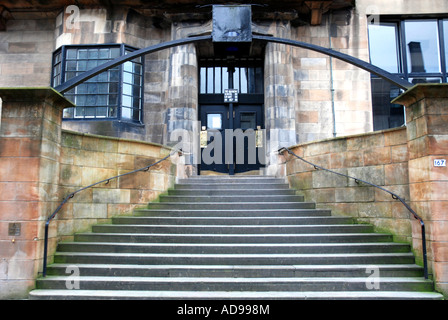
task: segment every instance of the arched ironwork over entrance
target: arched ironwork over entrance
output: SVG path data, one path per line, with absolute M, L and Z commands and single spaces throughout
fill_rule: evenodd
M 327 48 L 299 41 L 281 38 L 267 36 L 253 35 L 251 39 L 266 42 L 270 42 L 283 44 L 302 48 L 314 51 L 339 59 L 371 73 L 407 91 L 413 84 L 376 66 L 355 57 Z M 109 69 L 142 56 L 162 50 L 178 46 L 212 40 L 212 35 L 206 35 L 170 41 L 147 47 L 117 58 L 94 68 L 79 75 L 71 79 L 59 86 L 54 88 L 61 93 L 64 93 L 91 78 Z

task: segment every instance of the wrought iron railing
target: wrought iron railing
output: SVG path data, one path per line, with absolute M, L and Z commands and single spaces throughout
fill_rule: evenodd
M 47 267 L 48 242 L 48 232 L 50 223 L 55 217 L 65 204 L 78 193 L 85 190 L 93 187 L 97 185 L 105 183 L 106 185 L 112 180 L 139 172 L 147 172 L 152 167 L 158 164 L 171 157 L 172 153 L 152 164 L 139 169 L 134 170 L 126 173 L 108 178 L 100 181 L 79 189 L 71 193 L 67 196 L 65 198 L 59 205 L 56 209 L 47 219 L 45 225 L 44 246 L 43 267 L 43 271 L 42 273 L 43 277 L 46 277 Z M 182 151 L 177 151 L 180 153 Z
M 361 182 L 374 187 L 383 191 L 390 194 L 394 200 L 400 201 L 405 207 L 413 216 L 417 220 L 419 221 L 421 228 L 422 245 L 424 277 L 428 279 L 427 253 L 426 249 L 425 226 L 423 219 L 405 202 L 405 200 L 396 194 L 382 187 L 366 181 L 344 174 L 337 172 L 331 170 L 317 165 L 308 161 L 297 155 L 288 148 L 283 147 L 278 150 L 279 153 L 283 153 L 283 151 L 286 151 L 293 156 L 308 164 L 313 166 L 317 170 L 323 170 L 334 174 L 352 179 L 357 183 Z

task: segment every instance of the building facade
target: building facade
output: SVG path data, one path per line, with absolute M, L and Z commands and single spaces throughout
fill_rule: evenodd
M 64 110 L 63 128 L 81 132 L 136 139 L 167 145 L 174 144 L 172 134 L 175 129 L 191 130 L 195 121 L 207 122 L 200 117 L 210 113 L 206 108 L 225 108 L 222 96 L 229 85 L 229 71 L 233 82 L 230 86 L 238 90 L 241 106 L 237 105 L 238 124 L 241 128 L 266 129 L 267 143 L 273 148 L 329 138 L 397 127 L 404 124 L 404 108 L 389 102 L 400 93 L 400 89 L 350 64 L 313 51 L 280 44 L 253 42 L 245 52 L 221 52 L 210 42 L 176 47 L 147 55 L 109 70 L 67 92 L 65 96 L 76 104 L 75 108 Z M 131 1 L 103 6 L 95 1 L 80 1 L 76 6 L 67 1 L 58 1 L 48 4 L 13 1 L 2 4 L 1 78 L 0 87 L 57 86 L 79 74 L 112 59 L 158 43 L 212 33 L 212 7 L 197 1 L 170 2 L 141 4 Z M 413 83 L 447 81 L 447 36 L 448 32 L 447 5 L 445 1 L 420 1 L 406 2 L 336 0 L 332 1 L 268 1 L 252 6 L 252 33 L 295 40 L 333 49 L 374 64 Z M 268 155 L 261 161 L 271 163 Z
M 419 131 L 419 122 L 406 118 L 404 105 L 390 102 L 403 93 L 402 89 L 381 78 L 351 64 L 315 51 L 283 44 L 253 40 L 247 44 L 223 47 L 207 40 L 157 51 L 115 66 L 65 92 L 64 96 L 74 104 L 65 103 L 62 111 L 62 144 L 53 157 L 62 159 L 54 186 L 81 184 L 75 173 L 66 171 L 75 161 L 75 151 L 82 149 L 88 159 L 93 143 L 86 146 L 68 143 L 83 134 L 104 136 L 114 145 L 116 139 L 128 139 L 129 145 L 142 141 L 145 151 L 150 143 L 170 147 L 187 142 L 199 148 L 199 161 L 194 149 L 177 175 L 259 173 L 272 175 L 295 176 L 297 167 L 285 166 L 277 153 L 278 148 L 304 145 L 309 154 L 333 145 L 325 140 L 360 135 L 365 153 L 371 148 L 362 135 L 382 130 L 403 127 L 414 121 Z M 111 60 L 157 44 L 212 34 L 215 29 L 215 8 L 205 1 L 174 0 L 164 1 L 98 1 L 94 0 L 22 1 L 5 0 L 0 2 L 0 84 L 8 98 L 13 96 L 7 88 L 57 87 L 79 75 Z M 253 35 L 294 40 L 334 50 L 372 64 L 413 84 L 424 83 L 448 83 L 448 2 L 444 0 L 288 0 L 268 1 L 240 5 L 250 9 L 250 28 Z M 410 185 L 419 185 L 420 180 L 413 180 L 412 157 L 411 133 L 398 129 L 378 139 L 390 153 L 386 162 L 381 153 L 370 153 L 372 166 L 384 166 L 383 174 L 394 182 L 393 187 L 400 186 L 406 195 L 418 195 Z M 239 163 L 235 154 L 227 159 L 226 129 L 254 133 L 243 141 L 244 158 Z M 437 251 L 443 256 L 439 271 L 441 287 L 446 293 L 448 275 L 446 264 L 446 218 L 438 218 L 441 237 Z M 146 194 L 133 187 L 128 196 L 133 199 L 137 193 L 143 202 L 156 197 L 153 186 L 149 187 Z M 91 159 L 88 165 L 79 165 L 79 173 L 87 167 L 99 167 L 99 172 L 113 173 L 105 162 Z M 157 194 L 166 190 L 174 178 L 170 167 L 161 179 L 163 188 L 156 188 Z M 407 217 L 399 233 L 406 242 L 414 236 Z M 125 143 L 125 153 L 117 152 L 117 157 L 135 157 L 136 164 L 146 151 L 130 156 L 133 148 Z M 345 167 L 360 149 L 348 148 L 343 151 Z M 14 148 L 1 147 L 0 156 L 9 157 Z M 439 212 L 447 208 L 446 196 L 441 196 Z M 247 150 L 257 150 L 255 160 L 249 161 Z M 436 179 L 446 186 L 446 171 Z M 68 227 L 62 233 L 68 236 L 76 227 Z M 446 154 L 446 142 L 442 143 L 440 154 Z M 16 220 L 1 213 L 5 222 Z M 342 153 L 337 152 L 331 159 L 340 159 Z M 365 166 L 367 162 L 358 161 L 356 166 Z M 214 1 L 213 4 L 224 5 L 226 1 Z M 9 242 L 11 238 L 2 236 L 1 241 Z M 238 93 L 227 100 L 233 89 Z M 3 137 L 8 137 L 9 123 Z M 401 174 L 392 173 L 398 167 Z

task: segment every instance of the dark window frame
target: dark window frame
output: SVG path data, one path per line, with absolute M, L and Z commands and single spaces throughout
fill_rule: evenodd
M 140 101 L 138 111 L 138 119 L 133 117 L 129 118 L 124 118 L 122 113 L 123 103 L 123 85 L 124 66 L 122 63 L 118 68 L 118 78 L 117 105 L 116 116 L 96 117 L 66 117 L 62 119 L 65 121 L 117 121 L 131 123 L 141 125 L 143 124 L 144 86 L 144 78 L 145 62 L 144 58 L 137 58 L 140 59 L 141 70 L 140 79 L 141 77 L 139 97 Z M 120 56 L 122 56 L 128 51 L 133 51 L 138 50 L 138 48 L 124 44 L 106 43 L 108 44 L 91 44 L 69 45 L 64 45 L 54 51 L 52 57 L 51 87 L 55 87 L 65 81 L 66 74 L 67 50 L 70 49 L 93 49 L 91 48 L 106 49 L 119 48 L 120 52 Z M 60 73 L 55 75 L 55 68 L 56 64 L 60 64 Z M 55 83 L 55 76 L 59 76 L 60 83 Z M 58 55 L 60 55 L 60 61 L 56 60 Z M 109 107 L 109 101 L 106 106 Z
M 397 29 L 396 35 L 398 60 L 398 72 L 393 74 L 397 75 L 410 82 L 416 78 L 436 78 L 441 80 L 441 83 L 448 83 L 448 72 L 447 68 L 448 64 L 448 57 L 446 54 L 445 47 L 447 47 L 448 35 L 444 35 L 444 21 L 448 24 L 448 17 L 444 16 L 420 16 L 416 17 L 412 16 L 400 17 L 394 17 L 380 16 L 380 25 L 382 24 L 395 25 Z M 406 42 L 406 32 L 405 23 L 410 21 L 436 21 L 437 26 L 440 72 L 409 72 L 410 61 L 408 61 Z M 397 121 L 390 118 L 388 127 L 381 126 L 375 129 L 375 119 L 374 120 L 374 130 L 381 130 L 396 127 L 396 125 L 390 125 L 390 123 Z M 389 104 L 388 108 L 390 112 L 396 112 L 397 105 Z M 372 86 L 373 88 L 373 81 L 381 81 L 380 78 L 372 74 L 371 76 Z M 391 90 L 401 92 L 402 90 L 391 86 Z M 403 126 L 405 123 L 404 109 L 402 114 L 403 122 Z M 372 103 L 373 103 L 375 93 L 372 89 Z M 373 104 L 373 117 L 375 118 L 375 107 Z M 369 40 L 369 54 L 371 43 L 369 38 Z M 389 101 L 393 99 L 391 96 Z
M 239 81 L 235 88 L 240 89 L 238 94 L 251 95 L 258 95 L 264 93 L 264 79 L 263 60 L 260 58 L 244 58 L 233 60 L 215 58 L 209 59 L 203 58 L 205 59 L 199 59 L 198 77 L 199 81 L 199 94 L 202 95 L 224 94 L 224 88 L 228 88 L 228 84 L 224 85 L 223 80 L 224 79 L 223 72 L 224 68 L 235 68 L 235 74 L 238 73 L 236 78 L 234 74 L 234 88 L 235 86 L 235 80 Z M 241 73 L 246 69 L 250 69 L 254 72 L 259 72 L 259 74 L 254 74 L 253 79 L 250 77 L 246 77 L 246 83 L 245 90 L 240 90 L 243 86 Z M 219 89 L 216 88 L 216 78 L 215 74 L 217 69 L 221 70 L 219 73 L 220 81 L 217 82 L 221 85 Z M 208 85 L 210 78 L 209 71 L 213 72 L 211 83 L 213 87 L 211 91 Z M 203 87 L 202 78 L 202 69 L 205 69 L 205 87 Z M 253 85 L 253 90 L 249 89 Z

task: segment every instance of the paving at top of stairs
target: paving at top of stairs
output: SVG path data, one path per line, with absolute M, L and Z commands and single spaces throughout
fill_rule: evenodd
M 433 281 L 423 279 L 422 268 L 416 264 L 409 244 L 394 243 L 390 234 L 374 233 L 371 225 L 358 224 L 350 217 L 331 216 L 331 210 L 319 209 L 289 188 L 284 179 L 259 176 L 217 177 L 199 176 L 179 180 L 175 187 L 145 208 L 135 210 L 133 216 L 114 217 L 109 224 L 99 224 L 92 227 L 92 231 L 75 234 L 74 241 L 60 243 L 54 256 L 54 263 L 48 266 L 48 277 L 36 279 L 36 289 L 30 292 L 30 299 L 237 299 L 418 299 L 442 299 L 441 295 L 433 291 Z M 72 290 L 66 289 L 67 268 L 74 266 L 79 270 L 79 289 Z M 379 272 L 379 289 L 368 289 L 367 283 L 371 282 L 372 267 Z

